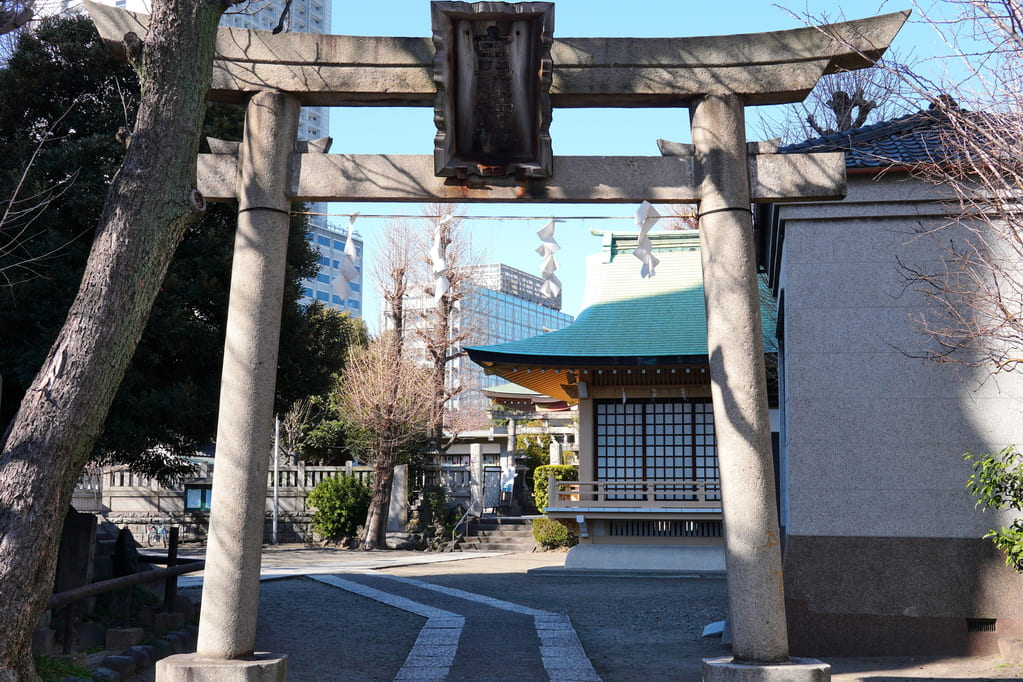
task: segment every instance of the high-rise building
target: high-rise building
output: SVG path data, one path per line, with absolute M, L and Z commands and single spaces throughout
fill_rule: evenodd
M 359 274 L 355 280 L 345 284 L 345 279 L 342 274 L 344 251 L 348 237 L 347 231 L 341 228 L 311 223 L 308 239 L 313 248 L 319 251 L 319 271 L 315 277 L 303 281 L 301 304 L 306 304 L 317 301 L 328 307 L 349 313 L 354 317 L 361 317 L 362 310 L 363 264 L 363 243 L 357 232 L 353 232 L 355 252 L 355 267 Z
M 527 338 L 568 326 L 575 318 L 561 311 L 561 296 L 548 297 L 540 293 L 544 282 L 541 278 L 501 263 L 492 263 L 465 267 L 471 274 L 472 294 L 459 302 L 452 326 L 460 331 L 469 329 L 468 345 L 489 345 Z M 469 388 L 451 400 L 448 407 L 455 410 L 470 409 L 485 409 L 490 403 L 481 390 L 505 383 L 505 379 L 485 375 L 481 367 L 463 357 L 458 357 L 449 363 L 449 377 L 456 377 L 460 384 Z M 433 297 L 419 295 L 406 298 L 405 309 L 409 316 L 406 327 L 430 324 L 424 314 L 433 304 Z M 408 342 L 410 350 L 422 346 L 413 331 Z

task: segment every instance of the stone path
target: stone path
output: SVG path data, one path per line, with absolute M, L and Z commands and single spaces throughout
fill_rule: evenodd
M 311 575 L 313 579 L 427 618 L 426 622 L 395 680 L 536 680 L 549 679 L 553 682 L 600 682 L 568 617 L 564 615 L 527 607 L 482 595 L 402 577 L 384 575 L 346 574 L 342 577 L 334 575 Z

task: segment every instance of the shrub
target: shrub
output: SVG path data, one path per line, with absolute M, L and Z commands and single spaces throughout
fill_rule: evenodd
M 535 518 L 533 522 L 532 530 L 535 541 L 544 549 L 554 549 L 576 545 L 576 539 L 566 526 L 555 520 L 547 518 Z
M 90 670 L 72 661 L 49 656 L 35 655 L 34 659 L 35 671 L 43 682 L 54 682 L 69 678 L 92 679 Z
M 974 473 L 968 479 L 967 488 L 977 499 L 976 506 L 982 509 L 1005 509 L 1023 511 L 1023 455 L 1013 445 L 1002 450 L 996 455 L 976 455 L 966 452 L 964 459 L 972 462 L 971 467 Z M 1023 572 L 1023 518 L 1017 518 L 1010 525 L 999 530 L 991 530 L 983 537 L 991 540 L 1004 553 L 1006 565 L 1019 572 Z
M 578 469 L 571 465 L 544 465 L 536 468 L 534 476 L 534 500 L 537 511 L 544 514 L 548 504 L 548 476 L 553 475 L 558 481 L 578 481 Z
M 307 506 L 317 509 L 312 518 L 312 527 L 315 533 L 325 540 L 335 541 L 354 536 L 359 525 L 366 520 L 372 491 L 356 477 L 338 475 L 323 479 L 310 493 L 307 498 Z
M 438 549 L 451 539 L 451 534 L 458 517 L 457 511 L 448 508 L 447 494 L 442 487 L 434 485 L 423 488 L 419 512 L 419 518 L 418 529 L 422 534 L 424 545 L 431 549 Z

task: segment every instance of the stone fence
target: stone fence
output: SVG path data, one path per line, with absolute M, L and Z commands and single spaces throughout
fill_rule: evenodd
M 108 521 L 122 527 L 128 527 L 138 540 L 142 541 L 148 525 L 178 525 L 184 540 L 204 540 L 207 531 L 211 496 L 213 464 L 200 463 L 195 476 L 176 480 L 168 485 L 162 485 L 155 479 L 118 467 L 104 467 L 84 473 L 75 489 L 72 504 L 78 512 L 102 514 Z M 356 476 L 368 484 L 374 468 L 368 466 L 311 466 L 300 462 L 296 465 L 280 466 L 277 473 L 278 542 L 307 542 L 313 540 L 310 522 L 311 512 L 306 510 L 305 500 L 314 487 L 325 478 L 340 473 Z M 266 505 L 267 524 L 266 539 L 270 540 L 274 502 L 274 472 L 272 467 L 268 474 Z

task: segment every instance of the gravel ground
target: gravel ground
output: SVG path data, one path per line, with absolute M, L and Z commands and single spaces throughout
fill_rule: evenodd
M 399 670 L 425 622 L 424 618 L 306 578 L 290 578 L 263 582 L 261 588 L 259 620 L 256 637 L 257 650 L 288 653 L 288 679 L 293 682 L 315 682 L 335 680 L 391 681 Z

